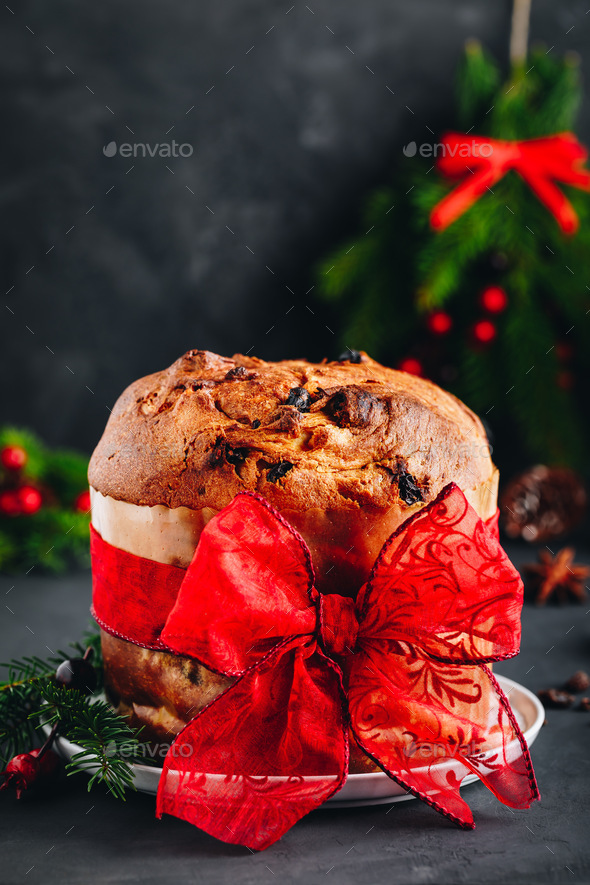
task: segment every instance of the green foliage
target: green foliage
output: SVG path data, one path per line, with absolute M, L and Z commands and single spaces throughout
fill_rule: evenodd
M 12 516 L 0 514 L 0 571 L 16 572 L 34 567 L 45 571 L 60 572 L 75 562 L 86 567 L 89 563 L 89 515 L 76 510 L 76 498 L 88 488 L 87 475 L 88 459 L 76 453 L 64 450 L 50 450 L 30 431 L 9 427 L 0 428 L 0 451 L 7 446 L 19 446 L 27 452 L 27 461 L 23 470 L 15 472 L 0 467 L 0 491 L 26 484 L 34 485 L 43 495 L 43 505 L 37 513 Z
M 463 130 L 467 130 L 477 121 L 484 117 L 492 106 L 501 81 L 500 73 L 492 58 L 486 53 L 477 41 L 471 40 L 465 45 L 465 55 L 459 67 L 456 86 L 458 121 L 459 127 Z
M 53 680 L 58 663 L 74 656 L 83 656 L 88 646 L 93 649 L 92 662 L 98 677 L 97 694 L 102 686 L 102 659 L 100 651 L 100 633 L 93 629 L 85 634 L 83 642 L 71 644 L 71 653 L 60 652 L 58 656 L 45 660 L 35 657 L 28 657 L 0 665 L 8 670 L 6 680 L 0 683 L 0 757 L 4 766 L 15 754 L 26 752 L 45 738 L 41 727 L 57 724 L 59 735 L 77 744 L 82 748 L 66 765 L 67 774 L 84 772 L 91 775 L 88 784 L 89 791 L 95 783 L 102 782 L 118 798 L 125 799 L 125 790 L 133 786 L 133 776 L 130 763 L 136 756 L 139 746 L 137 735 L 109 705 L 95 696 L 90 698 L 79 691 L 58 686 Z
M 7 681 L 0 683 L 0 759 L 4 765 L 13 756 L 30 748 L 35 739 L 35 724 L 29 719 L 31 712 L 40 704 L 39 684 L 51 678 L 55 670 L 55 665 L 35 657 L 27 657 L 22 660 L 0 665 L 8 669 Z
M 584 391 L 571 386 L 572 379 L 587 377 L 590 367 L 590 301 L 585 270 L 590 247 L 590 194 L 559 184 L 573 204 L 581 222 L 577 235 L 563 236 L 554 219 L 515 171 L 509 172 L 456 221 L 439 234 L 430 230 L 429 215 L 434 206 L 457 185 L 431 168 L 433 163 L 404 159 L 388 184 L 368 198 L 360 234 L 336 250 L 317 268 L 318 292 L 342 308 L 341 343 L 370 352 L 374 357 L 393 365 L 409 354 L 421 360 L 428 376 L 450 389 L 497 425 L 519 428 L 524 458 L 565 464 L 587 470 L 584 449 L 590 435 L 590 421 L 583 406 Z M 528 139 L 572 129 L 581 98 L 580 78 L 576 58 L 558 59 L 541 47 L 533 52 L 525 65 L 514 68 L 504 83 L 498 65 L 476 42 L 470 42 L 460 65 L 457 84 L 457 119 L 447 127 L 499 139 Z M 491 318 L 499 332 L 488 347 L 476 346 L 471 335 L 472 324 L 485 315 L 477 299 L 488 285 L 502 286 L 509 298 L 507 311 Z M 426 317 L 434 309 L 445 309 L 453 318 L 453 332 L 441 339 L 427 332 Z
M 83 772 L 91 775 L 87 785 L 89 791 L 96 782 L 103 782 L 115 796 L 124 800 L 126 788 L 133 788 L 133 775 L 129 762 L 118 754 L 125 753 L 127 759 L 132 758 L 139 747 L 136 734 L 118 714 L 104 701 L 94 699 L 91 703 L 81 691 L 59 687 L 50 680 L 40 684 L 39 692 L 44 705 L 32 715 L 48 725 L 58 724 L 58 734 L 82 747 L 81 751 L 73 755 L 66 765 L 68 775 Z

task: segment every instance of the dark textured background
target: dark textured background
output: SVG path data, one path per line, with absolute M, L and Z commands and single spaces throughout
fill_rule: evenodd
M 506 0 L 346 0 L 290 4 L 259 0 L 102 1 L 13 2 L 0 8 L 0 140 L 1 284 L 9 310 L 1 306 L 2 420 L 33 426 L 48 440 L 93 448 L 115 397 L 133 378 L 165 366 L 190 346 L 230 353 L 241 351 L 270 357 L 335 355 L 340 317 L 314 299 L 312 265 L 342 234 L 356 229 L 358 202 L 368 186 L 385 179 L 405 142 L 426 140 L 452 121 L 452 75 L 466 37 L 476 36 L 505 61 L 511 4 Z M 531 33 L 559 52 L 573 48 L 590 57 L 586 0 L 535 0 Z M 195 146 L 191 159 L 106 158 L 101 147 L 111 141 L 162 142 L 173 138 Z M 586 104 L 580 136 L 589 138 L 590 113 Z

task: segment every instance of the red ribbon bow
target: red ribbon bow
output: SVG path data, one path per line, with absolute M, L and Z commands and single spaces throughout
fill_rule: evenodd
M 463 827 L 473 827 L 472 813 L 458 792 L 462 777 L 472 771 L 507 805 L 523 809 L 539 796 L 527 746 L 506 699 L 485 663 L 514 656 L 519 647 L 522 582 L 493 534 L 479 518 L 456 485 L 450 483 L 434 502 L 406 521 L 385 544 L 357 600 L 316 592 L 310 552 L 300 535 L 259 495 L 243 493 L 207 524 L 183 581 L 173 575 L 166 585 L 165 597 L 178 593 L 159 639 L 151 638 L 147 627 L 140 643 L 195 657 L 211 670 L 237 678 L 231 686 L 197 714 L 176 739 L 167 755 L 157 797 L 157 812 L 177 815 L 222 840 L 259 849 L 269 846 L 301 818 L 339 790 L 348 776 L 349 733 L 388 776 Z M 117 619 L 117 606 L 101 590 L 107 571 L 95 569 L 95 617 L 109 630 L 108 618 Z M 159 571 L 173 568 L 151 563 Z
M 458 133 L 447 134 L 442 141 L 443 150 L 437 161 L 438 170 L 451 178 L 471 173 L 458 187 L 440 201 L 431 212 L 430 220 L 433 228 L 443 231 L 468 209 L 511 169 L 517 172 L 528 184 L 537 197 L 555 217 L 562 231 L 571 235 L 578 229 L 578 218 L 570 202 L 556 186 L 554 180 L 590 191 L 590 172 L 581 168 L 588 156 L 587 151 L 572 133 L 566 132 L 558 135 L 522 141 L 506 141 L 477 136 L 470 138 Z

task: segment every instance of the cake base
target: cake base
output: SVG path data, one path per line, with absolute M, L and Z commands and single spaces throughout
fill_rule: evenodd
M 164 758 L 173 740 L 191 719 L 206 705 L 232 684 L 233 680 L 215 674 L 194 660 L 169 653 L 144 649 L 101 631 L 102 649 L 105 677 L 105 691 L 107 698 L 121 716 L 125 716 L 133 729 L 142 728 L 141 739 L 146 745 L 150 757 L 156 761 Z M 372 772 L 380 770 L 358 746 L 351 734 L 350 739 L 350 772 Z

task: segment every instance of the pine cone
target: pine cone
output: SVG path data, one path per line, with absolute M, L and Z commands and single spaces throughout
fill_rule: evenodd
M 581 479 L 572 471 L 566 468 L 551 468 L 541 465 L 537 465 L 514 478 L 506 487 L 501 497 L 500 506 L 502 525 L 507 535 L 512 538 L 521 537 L 528 542 L 545 542 L 568 532 L 578 524 L 584 517 L 586 505 L 586 493 Z

